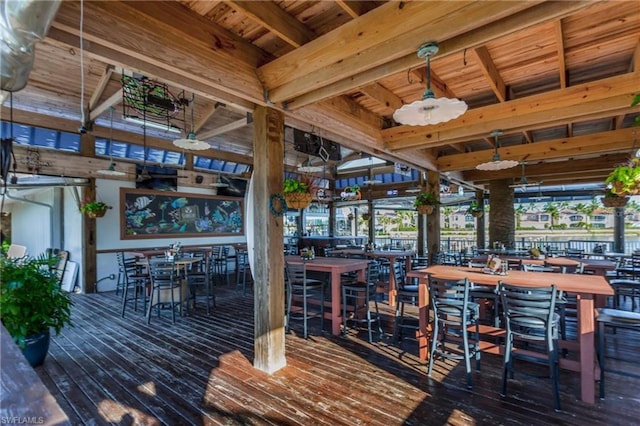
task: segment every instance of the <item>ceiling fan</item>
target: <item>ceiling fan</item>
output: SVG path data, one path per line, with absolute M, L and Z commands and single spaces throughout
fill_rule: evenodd
M 539 187 L 542 182 L 543 181 L 529 181 L 526 175 L 525 174 L 525 167 L 527 163 L 525 161 L 521 161 L 522 173 L 519 182 L 511 185 L 509 185 L 509 187 L 514 188 L 520 188 L 524 190 L 525 189 L 529 187 L 533 187 L 537 186 Z

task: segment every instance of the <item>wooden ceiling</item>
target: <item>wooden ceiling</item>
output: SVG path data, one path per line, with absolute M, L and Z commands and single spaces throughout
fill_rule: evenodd
M 174 2 L 84 1 L 82 48 L 80 55 L 80 3 L 64 0 L 45 40 L 37 44 L 35 64 L 26 88 L 13 94 L 14 121 L 75 132 L 81 123 L 81 92 L 88 107 L 87 118 L 95 123 L 92 134 L 109 137 L 109 107 L 122 104 L 120 73 L 138 73 L 167 83 L 175 93 L 195 94 L 195 131 L 215 148 L 206 154 L 232 161 L 252 163 L 252 126 L 246 115 L 257 105 L 270 105 L 285 112 L 287 126 L 315 132 L 356 152 L 363 151 L 421 169 L 439 170 L 454 180 L 481 186 L 496 178 L 520 179 L 521 167 L 495 172 L 475 170 L 475 165 L 491 159 L 495 148 L 491 130 L 502 129 L 498 150 L 502 158 L 526 162 L 527 177 L 559 184 L 602 181 L 614 165 L 628 158 L 634 145 L 632 124 L 640 109 L 629 106 L 640 89 L 640 8 L 636 1 L 620 2 L 567 1 L 405 2 L 361 1 L 182 1 Z M 418 47 L 428 41 L 439 42 L 440 50 L 431 60 L 431 84 L 437 96 L 463 99 L 470 109 L 458 119 L 432 126 L 402 126 L 393 122 L 392 111 L 421 97 L 426 85 L 426 66 L 416 54 Z M 118 119 L 114 120 L 114 139 L 141 144 L 141 129 Z M 152 132 L 147 145 L 170 148 L 174 134 Z M 286 162 L 292 166 L 306 158 L 288 145 Z M 5 98 L 2 113 L 6 118 L 8 104 Z M 79 82 L 84 69 L 84 91 Z

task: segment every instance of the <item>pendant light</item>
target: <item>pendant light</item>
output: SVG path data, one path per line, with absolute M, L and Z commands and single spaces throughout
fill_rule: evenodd
M 194 128 L 194 106 L 195 94 L 192 94 L 191 101 L 191 130 L 188 134 L 186 138 L 175 139 L 172 144 L 185 150 L 194 151 L 199 151 L 209 149 L 211 146 L 206 142 L 198 140 L 195 133 Z
M 494 171 L 506 169 L 511 168 L 517 166 L 520 162 L 513 160 L 503 160 L 498 152 L 498 136 L 503 134 L 502 130 L 495 130 L 491 132 L 491 136 L 494 136 L 494 145 L 495 149 L 493 157 L 491 161 L 485 162 L 477 165 L 475 169 L 486 171 Z
M 519 183 L 510 185 L 508 185 L 512 188 L 522 188 L 523 190 L 527 188 L 527 187 L 538 186 L 542 182 L 530 182 L 525 174 L 525 168 L 526 162 L 522 161 L 521 164 L 522 168 L 522 172 L 521 177 Z
M 113 137 L 112 139 L 113 129 L 113 117 L 114 107 L 110 107 L 110 126 L 109 149 L 109 165 L 107 169 L 101 169 L 96 172 L 101 175 L 112 176 L 123 176 L 127 174 L 122 171 L 116 170 L 116 165 L 113 160 L 112 153 Z
M 396 122 L 407 125 L 431 125 L 449 121 L 460 116 L 465 113 L 468 107 L 465 102 L 458 99 L 440 98 L 436 98 L 430 84 L 430 57 L 436 54 L 439 48 L 437 42 L 431 42 L 423 45 L 418 49 L 417 56 L 420 58 L 426 58 L 427 82 L 427 88 L 421 100 L 403 106 L 394 112 L 393 117 Z

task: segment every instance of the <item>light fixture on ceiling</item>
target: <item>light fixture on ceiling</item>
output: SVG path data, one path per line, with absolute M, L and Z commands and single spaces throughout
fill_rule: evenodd
M 393 117 L 395 121 L 401 124 L 412 125 L 431 125 L 448 121 L 458 117 L 465 113 L 468 107 L 465 102 L 458 99 L 440 98 L 436 98 L 430 84 L 431 77 L 430 68 L 430 57 L 434 55 L 438 52 L 438 45 L 435 41 L 423 45 L 418 49 L 417 56 L 420 58 L 426 58 L 427 82 L 427 88 L 421 100 L 403 106 L 394 112 Z
M 538 194 L 535 196 L 530 197 L 531 200 L 534 200 L 539 201 L 544 199 L 548 199 L 551 197 L 547 196 L 543 196 L 541 191 L 541 187 L 539 183 L 538 186 Z
M 110 107 L 110 126 L 109 149 L 109 165 L 107 169 L 102 169 L 97 171 L 98 174 L 108 176 L 125 176 L 126 174 L 125 172 L 117 170 L 115 162 L 113 160 L 112 154 L 113 136 L 112 138 L 113 130 L 113 117 L 114 107 Z
M 511 168 L 517 166 L 520 162 L 513 160 L 503 160 L 498 152 L 498 136 L 502 135 L 502 130 L 495 130 L 491 132 L 491 136 L 494 136 L 494 143 L 495 149 L 493 157 L 491 161 L 485 162 L 477 165 L 475 169 L 486 171 L 494 171 L 506 169 Z
M 543 182 L 529 182 L 526 175 L 525 174 L 525 168 L 526 162 L 522 161 L 524 162 L 521 162 L 522 170 L 522 174 L 519 183 L 510 185 L 508 185 L 512 188 L 518 188 L 525 189 L 528 187 L 538 186 L 539 186 L 539 184 Z
M 214 182 L 209 184 L 211 186 L 217 188 L 224 188 L 229 186 L 229 184 L 221 181 L 221 176 L 222 175 L 218 174 Z
M 191 130 L 188 134 L 186 138 L 175 139 L 172 144 L 185 150 L 195 151 L 199 151 L 209 149 L 211 146 L 206 142 L 198 140 L 195 133 L 194 128 L 194 104 L 195 94 L 192 94 L 191 101 Z

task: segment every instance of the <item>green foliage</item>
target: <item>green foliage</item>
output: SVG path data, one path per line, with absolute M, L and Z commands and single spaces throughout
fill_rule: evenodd
M 111 209 L 111 207 L 104 203 L 100 201 L 91 201 L 85 203 L 80 207 L 80 211 L 83 213 L 92 212 L 103 211 L 107 209 Z
M 24 348 L 25 337 L 45 331 L 52 327 L 58 334 L 65 325 L 70 324 L 70 310 L 72 302 L 68 294 L 60 288 L 58 276 L 52 267 L 57 259 L 48 259 L 43 256 L 37 258 L 27 257 L 16 259 L 10 259 L 3 256 L 0 259 L 0 319 L 17 344 Z
M 618 166 L 611 172 L 605 181 L 605 184 L 611 184 L 611 192 L 619 196 L 624 196 L 635 193 L 640 185 L 640 158 L 634 158 L 626 164 Z
M 433 193 L 429 192 L 425 192 L 416 196 L 414 203 L 414 207 L 425 205 L 431 205 L 436 206 L 440 204 L 440 202 L 437 195 Z
M 467 210 L 467 214 L 471 214 L 481 212 L 485 211 L 484 210 L 479 204 L 478 202 L 474 200 L 474 201 L 471 202 L 468 209 Z
M 316 187 L 315 177 L 308 175 L 300 175 L 298 179 L 288 178 L 284 179 L 283 190 L 283 194 L 294 193 L 311 193 Z

